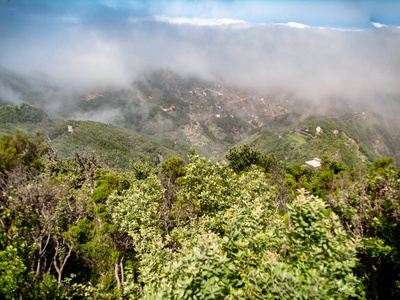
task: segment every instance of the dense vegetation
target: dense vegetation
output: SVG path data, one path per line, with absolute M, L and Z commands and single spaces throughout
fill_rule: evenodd
M 310 170 L 298 165 L 285 165 L 272 156 L 264 155 L 248 147 L 230 150 L 227 163 L 213 163 L 192 152 L 185 166 L 180 158 L 173 157 L 156 166 L 150 162 L 131 161 L 129 169 L 124 172 L 108 167 L 96 155 L 77 155 L 69 159 L 59 159 L 39 134 L 33 139 L 29 139 L 18 131 L 14 136 L 4 135 L 0 141 L 0 297 L 6 299 L 52 299 L 57 298 L 130 299 L 179 298 L 202 299 L 235 299 L 239 298 L 296 299 L 398 298 L 400 281 L 400 223 L 400 171 L 391 164 L 393 159 L 378 159 L 368 170 L 346 165 L 324 156 L 320 170 Z

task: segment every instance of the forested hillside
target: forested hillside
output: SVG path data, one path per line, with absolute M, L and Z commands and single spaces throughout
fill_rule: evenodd
M 378 158 L 387 156 L 394 158 L 397 164 L 400 160 L 399 154 L 400 136 L 397 130 L 398 126 L 395 120 L 386 119 L 379 115 L 368 112 L 361 112 L 352 114 L 347 114 L 339 118 L 330 118 L 318 115 L 313 115 L 305 117 L 300 114 L 286 114 L 269 121 L 263 128 L 242 140 L 236 146 L 248 144 L 254 148 L 266 154 L 274 154 L 279 159 L 291 163 L 303 164 L 307 160 L 325 155 L 332 159 L 342 162 L 346 165 L 369 165 Z
M 183 156 L 189 152 L 189 148 L 180 148 L 175 146 L 173 150 L 167 146 L 161 145 L 155 142 L 150 138 L 116 126 L 90 121 L 81 121 L 71 120 L 67 121 L 56 118 L 52 118 L 44 111 L 37 107 L 26 104 L 22 104 L 18 106 L 12 106 L 8 105 L 0 106 L 0 134 L 12 134 L 17 130 L 21 130 L 31 137 L 35 136 L 36 132 L 43 132 L 47 141 L 50 141 L 53 149 L 60 158 L 74 157 L 76 153 L 82 154 L 86 153 L 94 153 L 99 156 L 109 164 L 122 168 L 129 167 L 129 159 L 146 160 L 156 163 L 172 156 Z
M 298 299 L 397 298 L 400 269 L 399 200 L 399 170 L 391 164 L 393 159 L 378 159 L 366 172 L 323 157 L 322 167 L 316 171 L 297 165 L 288 166 L 247 146 L 229 151 L 226 162 L 214 163 L 192 153 L 185 165 L 180 158 L 170 158 L 157 167 L 149 162 L 132 161 L 128 170 L 122 172 L 104 165 L 98 157 L 91 155 L 77 155 L 72 159 L 59 159 L 40 135 L 30 140 L 22 133 L 3 136 L 0 141 L 0 186 L 1 190 L 0 257 L 0 296 L 5 299 L 82 299 L 152 299 L 156 298 L 171 299 L 238 299 Z
M 289 164 L 298 163 L 302 164 L 316 156 L 326 155 L 347 165 L 358 164 L 368 166 L 379 157 L 393 157 L 396 164 L 400 161 L 400 126 L 398 121 L 367 110 L 355 111 L 350 107 L 337 103 L 327 115 L 319 115 L 318 107 L 307 106 L 293 100 L 289 101 L 273 95 L 263 96 L 230 86 L 217 78 L 213 81 L 192 77 L 182 77 L 168 70 L 158 70 L 145 73 L 128 87 L 104 87 L 83 91 L 75 91 L 67 95 L 41 78 L 34 80 L 0 69 L 0 84 L 9 94 L 35 106 L 28 106 L 23 103 L 17 108 L 4 105 L 0 107 L 0 132 L 11 134 L 17 129 L 25 130 L 31 137 L 37 130 L 46 131 L 62 156 L 73 155 L 73 150 L 94 149 L 115 160 L 119 157 L 122 165 L 126 166 L 130 156 L 135 154 L 126 150 L 131 149 L 142 154 L 149 151 L 140 149 L 140 143 L 132 148 L 128 142 L 123 146 L 117 144 L 113 151 L 108 145 L 145 139 L 157 146 L 175 151 L 169 155 L 166 149 L 158 150 L 163 156 L 186 156 L 193 148 L 201 155 L 217 161 L 222 160 L 230 148 L 248 144 L 265 154 L 273 154 Z M 71 144 L 66 129 L 69 124 L 78 129 Z M 11 101 L 14 97 L 1 95 L 0 103 Z M 90 142 L 97 135 L 97 146 Z M 120 127 L 105 126 L 98 123 L 112 124 Z M 118 142 L 112 139 L 118 136 Z

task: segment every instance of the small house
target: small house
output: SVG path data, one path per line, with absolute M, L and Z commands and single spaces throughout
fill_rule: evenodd
M 98 97 L 102 97 L 104 96 L 97 93 L 91 93 L 93 94 L 89 94 L 86 99 L 88 101 L 94 99 Z
M 162 109 L 164 112 L 168 112 L 173 111 L 175 110 L 175 106 L 173 104 L 170 108 Z
M 318 168 L 321 167 L 321 162 L 322 160 L 316 157 L 313 158 L 315 159 L 305 162 L 305 166 L 314 168 Z

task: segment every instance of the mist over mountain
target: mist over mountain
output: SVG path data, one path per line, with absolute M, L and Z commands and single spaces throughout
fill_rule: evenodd
M 332 103 L 348 106 L 351 110 L 366 109 L 390 113 L 397 112 L 400 93 L 400 28 L 395 26 L 340 29 L 327 26 L 310 26 L 292 22 L 252 22 L 240 20 L 237 15 L 228 15 L 236 18 L 219 18 L 227 4 L 209 6 L 215 10 L 206 16 L 206 5 L 188 3 L 182 11 L 189 14 L 186 18 L 167 15 L 156 15 L 156 13 L 170 13 L 178 8 L 180 2 L 174 2 L 171 6 L 139 5 L 126 6 L 106 3 L 77 4 L 65 5 L 60 2 L 44 3 L 37 7 L 22 1 L 12 1 L 0 5 L 2 19 L 0 65 L 30 78 L 30 87 L 34 92 L 42 93 L 53 99 L 47 105 L 60 106 L 60 102 L 71 101 L 72 95 L 85 94 L 98 89 L 119 88 L 131 88 L 132 83 L 143 78 L 143 73 L 149 69 L 168 69 L 182 76 L 196 76 L 202 79 L 212 80 L 218 78 L 231 85 L 250 90 L 260 96 L 280 98 L 291 103 L 295 107 L 306 107 L 311 105 L 311 110 L 321 113 L 330 112 Z M 3 101 L 17 103 L 23 100 L 23 95 L 1 82 L 0 96 Z M 201 18 L 195 18 L 188 13 L 190 7 L 199 9 Z
M 395 117 L 400 113 L 400 28 L 395 10 L 399 6 L 390 0 L 380 8 L 370 1 L 358 6 L 353 0 L 347 3 L 331 2 L 328 6 L 310 1 L 300 3 L 207 1 L 173 1 L 166 3 L 155 1 L 139 2 L 93 1 L 87 4 L 76 1 L 66 4 L 61 1 L 33 3 L 27 1 L 11 1 L 0 4 L 1 24 L 0 37 L 3 43 L 0 49 L 0 103 L 5 104 L 29 103 L 43 108 L 53 115 L 64 119 L 87 120 L 113 124 L 154 138 L 160 143 L 187 149 L 195 145 L 204 154 L 217 155 L 261 129 L 278 126 L 272 122 L 281 115 L 299 114 L 288 133 L 304 130 L 302 120 L 315 115 L 348 120 L 356 113 L 369 112 L 383 115 L 389 123 L 397 122 Z M 395 147 L 386 140 L 374 152 L 397 155 Z

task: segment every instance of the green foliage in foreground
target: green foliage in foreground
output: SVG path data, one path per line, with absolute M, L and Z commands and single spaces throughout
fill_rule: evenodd
M 299 165 L 283 168 L 278 164 L 271 169 L 249 163 L 237 174 L 228 163 L 214 163 L 194 154 L 189 157 L 189 163 L 184 166 L 179 158 L 170 158 L 157 168 L 149 162 L 132 161 L 129 170 L 123 173 L 104 167 L 96 157 L 76 155 L 74 159 L 60 160 L 53 156 L 43 157 L 43 143 L 38 139 L 34 168 L 29 160 L 21 160 L 18 155 L 9 157 L 7 166 L 0 174 L 0 297 L 6 299 L 237 299 L 326 299 L 375 298 L 394 299 L 399 296 L 400 268 L 400 241 L 398 229 L 400 225 L 400 177 L 397 169 L 390 166 L 391 159 L 377 160 L 366 174 L 325 158 L 321 169 L 316 172 L 308 171 Z M 3 143 L 3 148 L 17 151 L 18 143 Z M 245 153 L 251 157 L 264 157 L 246 146 Z
M 41 156 L 48 151 L 48 147 L 43 144 L 43 136 L 37 133 L 34 139 L 29 140 L 27 136 L 21 132 L 17 131 L 14 136 L 8 135 L 3 135 L 0 140 L 0 173 L 14 168 L 20 164 L 30 168 L 40 168 L 42 160 Z

